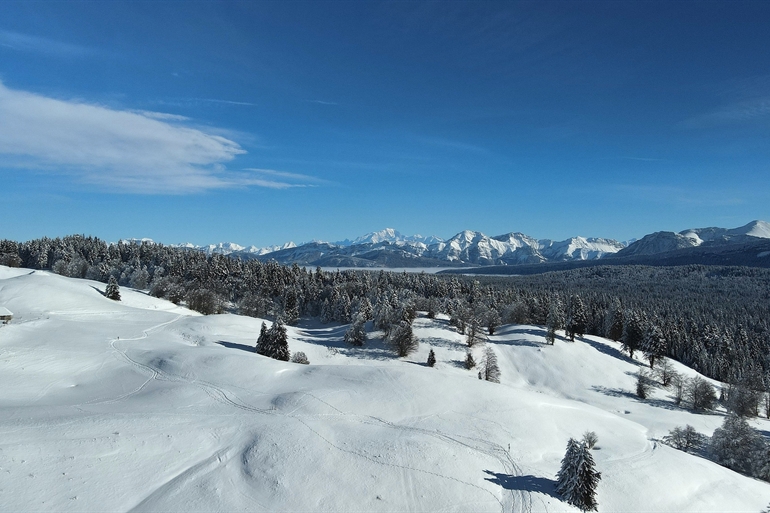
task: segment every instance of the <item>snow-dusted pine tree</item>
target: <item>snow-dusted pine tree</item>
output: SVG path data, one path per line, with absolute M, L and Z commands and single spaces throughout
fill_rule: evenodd
M 466 354 L 465 364 L 465 368 L 469 370 L 475 367 L 476 364 L 472 354 L 470 350 L 468 350 Z
M 396 351 L 399 357 L 403 357 L 406 356 L 417 349 L 419 344 L 418 338 L 414 336 L 411 324 L 407 321 L 403 320 L 396 326 L 388 337 L 390 343 Z
M 273 324 L 268 331 L 270 342 L 271 352 L 268 356 L 275 359 L 283 361 L 290 361 L 290 353 L 288 345 L 287 331 L 280 316 Z
M 553 345 L 556 337 L 556 331 L 564 327 L 564 318 L 563 307 L 558 297 L 557 297 L 550 304 L 547 316 L 546 324 L 547 330 L 546 339 L 549 344 Z
M 482 367 L 480 374 L 483 379 L 489 381 L 496 383 L 500 383 L 500 371 L 494 351 L 491 347 L 486 347 L 484 354 L 484 359 L 482 363 Z
M 595 471 L 595 463 L 587 445 L 570 438 L 565 455 L 561 463 L 561 467 L 557 475 L 557 484 L 556 489 L 566 502 L 584 511 L 595 511 L 598 506 L 595 495 L 598 483 L 601 478 L 601 473 Z
M 266 323 L 263 321 L 261 326 L 260 333 L 258 337 L 255 349 L 255 352 L 262 355 L 268 356 L 269 340 Z
M 116 301 L 120 301 L 121 299 L 118 282 L 114 276 L 111 275 L 105 290 L 105 297 Z
M 344 341 L 349 344 L 357 347 L 363 346 L 367 339 L 367 335 L 365 329 L 366 317 L 361 311 L 354 318 L 353 322 L 345 333 L 344 337 Z
M 654 320 L 648 324 L 645 330 L 642 342 L 642 347 L 644 352 L 645 358 L 649 361 L 651 370 L 653 368 L 656 361 L 665 356 L 667 348 L 667 344 L 661 330 L 658 325 L 656 320 Z
M 433 349 L 430 349 L 430 350 L 427 361 L 427 365 L 430 367 L 434 367 L 436 362 L 436 358 Z
M 566 332 L 572 342 L 576 336 L 581 336 L 585 334 L 587 326 L 587 314 L 585 305 L 582 299 L 579 295 L 575 294 L 570 299 L 567 311 L 565 326 Z

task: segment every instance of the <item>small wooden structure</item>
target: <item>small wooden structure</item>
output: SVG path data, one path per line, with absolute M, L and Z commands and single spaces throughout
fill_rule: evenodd
M 12 320 L 13 314 L 8 309 L 4 307 L 0 307 L 0 324 L 7 324 Z

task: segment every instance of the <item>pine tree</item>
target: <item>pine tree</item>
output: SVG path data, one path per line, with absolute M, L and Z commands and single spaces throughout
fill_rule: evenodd
M 116 301 L 120 301 L 121 299 L 118 282 L 114 276 L 110 276 L 109 281 L 106 287 L 105 292 L 105 297 Z
M 642 399 L 646 399 L 650 392 L 651 387 L 650 380 L 647 374 L 640 368 L 637 373 L 636 391 L 636 395 Z
M 468 350 L 466 354 L 465 364 L 465 368 L 469 370 L 475 367 L 476 364 L 472 354 L 470 350 Z
M 273 324 L 268 331 L 270 342 L 271 352 L 270 357 L 282 361 L 290 361 L 290 353 L 288 345 L 287 331 L 280 316 Z
M 268 353 L 270 345 L 269 337 L 267 327 L 265 322 L 263 320 L 260 331 L 255 348 L 255 352 L 265 356 L 269 356 Z
M 586 309 L 581 297 L 578 295 L 573 295 L 570 299 L 566 323 L 566 330 L 571 341 L 574 341 L 575 336 L 581 336 L 585 334 L 587 326 L 587 316 Z
M 474 316 L 468 325 L 468 332 L 466 340 L 466 346 L 471 347 L 482 341 L 481 327 L 478 319 Z
M 427 365 L 430 367 L 434 367 L 436 363 L 436 358 L 433 349 L 430 349 L 430 350 L 427 361 Z
M 546 337 L 547 342 L 552 345 L 555 343 L 556 331 L 563 328 L 564 322 L 564 318 L 561 301 L 557 298 L 550 303 L 546 323 L 547 332 Z
M 418 338 L 414 336 L 411 324 L 407 321 L 403 320 L 396 326 L 388 337 L 391 344 L 400 358 L 406 356 L 417 349 L 419 344 Z
M 758 459 L 762 455 L 764 443 L 760 434 L 748 424 L 746 420 L 735 415 L 728 415 L 724 420 L 722 426 L 714 431 L 709 447 L 710 452 L 716 462 L 738 472 L 753 476 L 755 469 L 759 470 Z
M 290 357 L 287 334 L 286 329 L 281 318 L 278 318 L 268 330 L 263 321 L 255 351 L 259 354 L 282 361 L 289 361 Z
M 482 369 L 480 374 L 484 380 L 490 381 L 496 383 L 500 383 L 500 371 L 494 351 L 491 347 L 486 347 L 484 355 L 484 359 L 482 363 Z
M 632 359 L 635 351 L 640 348 L 643 340 L 644 332 L 642 328 L 642 322 L 639 314 L 635 311 L 627 312 L 628 316 L 624 319 L 623 330 L 621 338 L 623 350 L 627 351 Z
M 363 313 L 359 312 L 356 316 L 353 322 L 345 333 L 344 337 L 344 341 L 349 344 L 357 347 L 363 346 L 367 339 L 367 336 L 365 328 L 366 319 Z
M 661 330 L 657 324 L 652 321 L 647 327 L 644 334 L 642 345 L 646 359 L 649 361 L 651 370 L 654 366 L 655 361 L 665 356 L 667 347 L 666 342 Z
M 557 475 L 557 484 L 556 489 L 566 502 L 584 511 L 595 511 L 598 506 L 595 496 L 598 483 L 601 478 L 601 474 L 595 470 L 595 463 L 587 445 L 570 438 L 565 455 L 561 463 L 561 467 Z

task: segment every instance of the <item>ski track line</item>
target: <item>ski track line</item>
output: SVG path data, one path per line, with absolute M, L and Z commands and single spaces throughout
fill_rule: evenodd
M 221 404 L 252 413 L 259 413 L 272 414 L 272 410 L 257 408 L 232 399 L 221 387 L 207 381 L 195 379 L 191 380 L 180 376 L 174 376 L 132 359 L 122 350 L 115 345 L 120 339 L 111 339 L 110 345 L 125 360 L 132 365 L 151 374 L 151 377 L 135 390 L 120 397 L 105 401 L 96 401 L 97 404 L 103 402 L 107 403 L 122 400 L 141 391 L 152 380 L 161 380 L 173 382 L 185 382 L 201 389 L 211 398 Z M 181 314 L 175 318 L 143 330 L 142 335 L 138 337 L 122 339 L 124 341 L 135 341 L 144 339 L 149 336 L 149 332 L 171 324 L 186 316 Z
M 135 390 L 120 397 L 105 402 L 115 402 L 124 399 L 141 391 L 151 380 L 160 379 L 175 382 L 183 381 L 201 389 L 216 402 L 251 413 L 264 414 L 277 414 L 276 410 L 256 408 L 231 399 L 225 391 L 218 386 L 206 381 L 185 379 L 179 376 L 173 376 L 132 359 L 116 346 L 117 338 L 110 341 L 111 347 L 129 363 L 151 374 L 149 378 Z M 478 438 L 459 436 L 491 447 L 486 449 L 463 442 L 444 433 L 411 426 L 399 425 L 374 416 L 361 416 L 397 430 L 418 432 L 451 443 L 459 444 L 473 451 L 488 455 L 498 460 L 506 471 L 512 475 L 522 475 L 521 470 L 503 447 L 498 444 Z M 500 506 L 503 513 L 509 508 L 492 492 L 478 485 L 449 476 L 426 470 L 398 464 L 380 461 L 361 453 L 340 447 L 324 437 L 298 416 L 292 413 L 279 415 L 299 421 L 313 433 L 335 449 L 367 460 L 375 464 L 402 469 L 402 480 L 404 487 L 413 480 L 406 472 L 419 472 L 473 487 L 490 495 Z M 531 493 L 511 490 L 511 504 L 510 511 L 514 511 L 515 502 L 514 495 L 518 495 L 522 510 L 528 513 L 532 510 Z M 142 335 L 138 337 L 123 339 L 123 341 L 133 341 L 145 339 L 149 336 L 149 332 L 176 322 L 184 316 L 180 314 L 175 318 L 143 330 Z M 326 401 L 308 392 L 302 392 L 303 395 L 308 396 L 328 406 L 343 416 L 360 416 L 343 412 Z M 400 391 L 397 382 L 384 368 L 383 373 L 392 384 L 397 392 L 405 401 L 408 399 L 404 393 Z M 411 503 L 417 502 L 412 492 L 410 493 Z M 501 453 L 507 456 L 501 457 Z
M 519 475 L 523 475 L 521 468 L 515 463 L 506 449 L 498 444 L 482 438 L 470 437 L 459 435 L 455 438 L 445 433 L 412 426 L 405 426 L 396 424 L 374 416 L 369 416 L 368 418 L 385 425 L 400 430 L 418 432 L 434 438 L 440 439 L 445 442 L 455 443 L 476 452 L 482 453 L 498 460 L 507 474 L 514 476 Z M 510 511 L 514 511 L 517 501 L 521 506 L 521 511 L 532 512 L 532 500 L 531 495 L 528 491 L 520 490 L 509 490 L 511 498 L 511 504 Z M 480 446 L 464 442 L 457 439 L 460 438 L 477 442 Z M 516 496 L 520 497 L 518 501 L 513 498 Z M 490 447 L 486 449 L 482 448 L 485 445 Z
M 418 472 L 440 478 L 453 481 L 468 486 L 473 487 L 489 495 L 499 504 L 504 512 L 504 505 L 492 492 L 473 483 L 467 482 L 454 477 L 441 474 L 427 470 L 421 469 L 399 464 L 380 461 L 365 454 L 341 447 L 330 441 L 309 425 L 301 418 L 297 416 L 290 417 L 303 424 L 308 429 L 318 437 L 332 447 L 342 452 L 356 456 L 378 465 L 387 466 L 413 472 Z

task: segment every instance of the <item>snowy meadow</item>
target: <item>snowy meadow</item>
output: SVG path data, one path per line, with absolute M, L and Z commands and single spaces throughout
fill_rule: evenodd
M 478 363 L 491 348 L 499 364 L 500 384 L 478 379 L 477 368 L 466 370 L 467 340 L 441 314 L 432 320 L 420 312 L 412 325 L 420 348 L 399 359 L 369 322 L 365 346 L 353 347 L 343 341 L 346 325 L 305 320 L 287 328 L 289 350 L 307 354 L 309 366 L 276 360 L 253 353 L 263 319 L 227 314 L 204 316 L 144 292 L 121 286 L 121 302 L 104 298 L 105 283 L 63 277 L 48 272 L 0 267 L 0 304 L 15 314 L 12 321 L 0 329 L 1 386 L 0 509 L 6 511 L 577 511 L 556 493 L 556 475 L 568 441 L 592 430 L 599 440 L 591 452 L 601 475 L 596 497 L 600 511 L 760 511 L 770 500 L 770 484 L 741 475 L 700 456 L 675 449 L 661 442 L 674 427 L 688 425 L 707 436 L 724 423 L 725 411 L 697 413 L 676 405 L 670 390 L 654 385 L 645 401 L 635 396 L 636 373 L 648 363 L 627 356 L 616 342 L 588 335 L 569 342 L 558 333 L 554 345 L 547 344 L 543 326 L 504 325 L 470 350 Z M 750 425 L 764 432 L 770 431 L 769 421 L 753 418 Z M 695 372 L 672 361 L 677 372 L 691 377 Z M 431 369 L 425 362 L 433 349 L 437 362 Z

